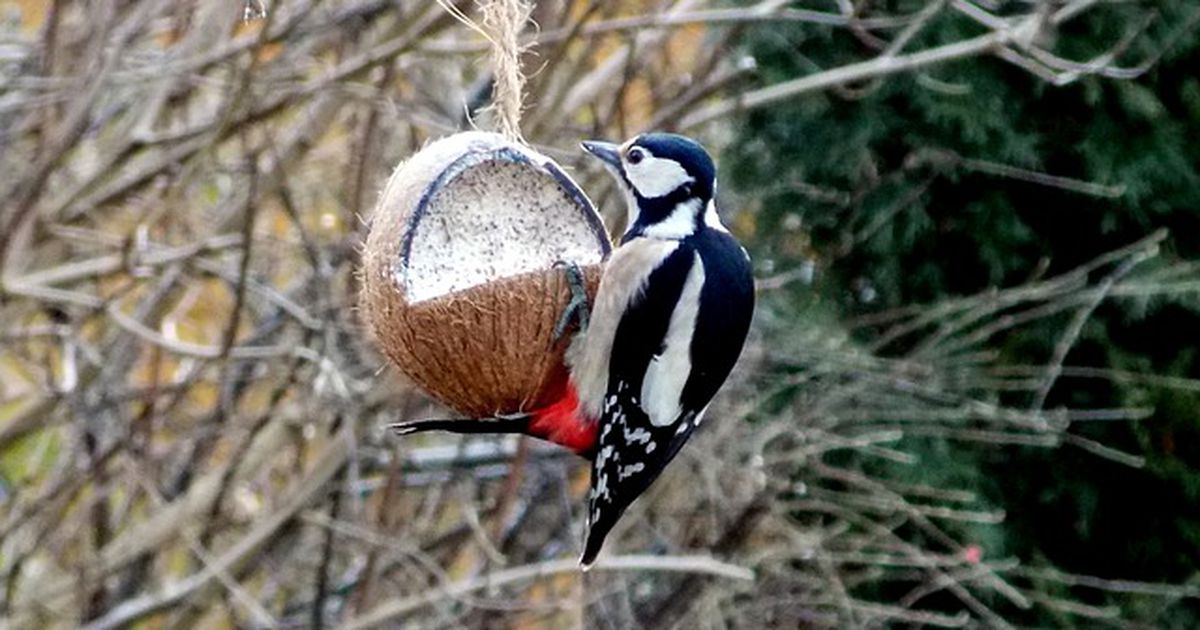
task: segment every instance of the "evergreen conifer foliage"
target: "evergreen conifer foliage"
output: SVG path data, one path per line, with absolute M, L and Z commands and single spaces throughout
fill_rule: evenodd
M 846 404 L 875 429 L 900 414 L 905 435 L 895 446 L 920 462 L 842 453 L 823 462 L 902 484 L 967 488 L 1006 514 L 1002 525 L 952 524 L 948 530 L 1024 567 L 1049 567 L 1092 576 L 1178 583 L 1196 579 L 1200 559 L 1200 415 L 1200 76 L 1200 41 L 1194 28 L 1200 17 L 1193 3 L 1178 0 L 1155 3 L 1107 3 L 1035 35 L 1036 45 L 1078 65 L 1034 68 L 988 54 L 785 99 L 739 115 L 737 138 L 722 160 L 726 179 L 754 209 L 755 257 L 769 274 L 784 278 L 806 265 L 817 268 L 814 284 L 782 283 L 769 292 L 767 334 L 781 340 L 773 369 L 800 386 L 780 391 L 774 410 L 798 409 L 849 382 L 879 377 L 875 398 L 895 395 L 896 368 L 863 372 L 861 355 L 910 363 L 935 375 L 927 390 L 889 407 L 861 390 Z M 746 31 L 741 41 L 766 85 L 874 58 L 896 34 L 808 24 L 780 24 Z M 1027 573 L 1021 583 L 1148 624 L 1191 625 L 1199 618 L 1194 598 L 1172 606 L 1126 594 L 1105 594 Z M 1023 2 L 966 2 L 936 12 L 908 45 L 923 50 L 980 35 L 979 13 L 1012 20 L 1032 10 Z M 1059 438 L 1014 440 L 987 434 L 970 410 L 975 403 L 1068 420 Z M 1024 624 L 1078 624 L 1089 618 L 1053 604 L 1022 611 L 997 597 L 986 600 Z M 995 305 L 1004 296 L 1057 281 L 1079 283 L 1079 291 L 1019 307 Z M 864 5 L 862 18 L 917 14 L 925 3 L 893 2 Z M 891 601 L 910 591 L 867 580 L 856 591 Z M 837 361 L 802 344 L 845 333 Z M 811 487 L 845 489 L 807 468 L 795 473 Z M 921 396 L 954 399 L 951 412 L 913 401 Z M 931 544 L 928 532 L 911 532 L 913 544 Z M 963 605 L 950 596 L 939 604 L 950 610 Z M 800 413 L 801 421 L 822 423 L 815 415 Z M 973 300 L 978 311 L 954 307 Z

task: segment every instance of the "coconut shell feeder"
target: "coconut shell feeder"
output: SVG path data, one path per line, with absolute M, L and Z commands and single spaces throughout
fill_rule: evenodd
M 590 296 L 594 296 L 603 261 L 612 247 L 594 206 L 575 183 L 553 160 L 499 134 L 467 131 L 434 141 L 399 166 L 390 178 L 371 217 L 363 261 L 361 306 L 366 322 L 386 355 L 415 383 L 454 410 L 474 418 L 525 410 L 547 403 L 566 377 L 563 357 L 570 335 L 555 339 L 555 327 L 571 295 L 560 261 L 573 262 L 582 268 Z

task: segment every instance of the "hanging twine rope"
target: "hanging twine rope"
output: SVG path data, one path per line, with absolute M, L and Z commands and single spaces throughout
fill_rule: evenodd
M 513 141 L 523 142 L 520 130 L 520 120 L 522 105 L 522 95 L 525 79 L 521 69 L 521 56 L 526 48 L 520 44 L 519 37 L 532 12 L 532 3 L 527 0 L 483 0 L 478 4 L 482 15 L 482 25 L 476 23 L 448 0 L 438 0 L 439 4 L 455 18 L 487 39 L 491 45 L 491 60 L 494 76 L 493 99 L 491 107 L 495 114 L 498 131 Z
M 519 124 L 522 106 L 522 92 L 526 78 L 521 71 L 521 56 L 524 50 L 519 41 L 519 36 L 531 13 L 532 4 L 525 0 L 488 0 L 482 7 L 484 28 L 493 33 L 491 55 L 494 73 L 493 106 L 497 115 L 499 131 L 507 137 L 515 141 L 522 141 Z

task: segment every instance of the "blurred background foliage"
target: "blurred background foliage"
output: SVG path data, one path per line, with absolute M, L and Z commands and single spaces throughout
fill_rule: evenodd
M 583 577 L 574 567 L 587 468 L 553 448 L 509 439 L 426 436 L 399 442 L 379 428 L 396 419 L 447 414 L 389 370 L 355 317 L 357 252 L 376 194 L 392 167 L 431 138 L 490 123 L 487 43 L 437 3 L 394 0 L 197 1 L 0 0 L 0 615 L 15 627 L 465 626 L 518 627 L 1196 626 L 1198 619 L 1200 339 L 1200 13 L 1191 1 L 1128 2 L 983 0 L 545 1 L 533 5 L 523 135 L 574 173 L 619 233 L 624 210 L 605 175 L 585 165 L 575 143 L 662 128 L 700 137 L 719 158 L 723 216 L 756 260 L 760 305 L 747 353 L 704 429 L 613 535 L 611 564 Z M 754 571 L 753 583 L 701 557 L 697 552 Z M 474 2 L 450 3 L 475 18 Z
M 773 105 L 742 117 L 722 163 L 732 185 L 755 194 L 755 254 L 782 268 L 813 265 L 824 273 L 811 294 L 788 297 L 787 307 L 821 315 L 797 318 L 793 325 L 827 327 L 914 303 L 935 302 L 1063 273 L 1164 227 L 1163 259 L 1194 262 L 1200 252 L 1200 125 L 1200 37 L 1178 31 L 1196 8 L 1186 1 L 1155 4 L 1159 19 L 1128 47 L 1129 60 L 1149 60 L 1170 43 L 1154 68 L 1134 81 L 1111 81 L 1094 75 L 1058 88 L 1017 67 L 976 59 L 890 80 L 858 83 L 818 96 Z M 879 473 L 929 485 L 969 487 L 1008 514 L 1003 527 L 970 532 L 990 553 L 1011 554 L 1075 572 L 1149 580 L 1194 581 L 1200 560 L 1200 426 L 1199 353 L 1200 308 L 1193 262 L 1182 290 L 1103 303 L 1088 319 L 1066 358 L 1089 369 L 1069 374 L 1039 403 L 1047 407 L 1127 407 L 1145 410 L 1136 422 L 1095 422 L 1079 427 L 1080 435 L 1145 458 L 1136 469 L 1076 448 L 948 444 L 945 439 L 906 437 L 899 448 L 937 465 L 882 467 Z M 783 27 L 746 33 L 741 46 L 758 61 L 761 75 L 779 81 L 856 58 L 871 44 L 831 28 Z M 1094 59 L 1144 14 L 1144 3 L 1124 3 L 1074 21 L 1053 36 L 1073 59 Z M 1020 368 L 1050 359 L 1071 312 L 1062 312 L 992 340 L 989 349 L 1013 379 L 1027 376 Z M 932 46 L 978 33 L 978 24 L 963 15 L 945 14 L 920 37 Z M 1138 619 L 1162 627 L 1192 627 L 1200 610 L 1193 605 L 1177 609 L 1136 608 Z M 1030 404 L 1032 392 L 996 387 L 995 398 L 1015 405 Z M 856 342 L 868 345 L 880 338 L 881 327 L 864 323 L 854 330 Z M 904 356 L 914 348 L 902 342 L 883 345 L 887 355 Z M 1022 621 L 1034 625 L 1063 623 L 1057 616 L 1028 616 Z M 1023 11 L 1027 3 L 1001 2 L 996 13 Z

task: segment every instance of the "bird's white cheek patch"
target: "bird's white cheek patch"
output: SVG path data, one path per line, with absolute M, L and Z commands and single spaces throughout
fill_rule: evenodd
M 627 178 L 640 195 L 646 198 L 655 198 L 669 194 L 677 188 L 694 180 L 678 162 L 669 159 L 647 156 L 640 162 L 636 164 L 626 163 L 625 168 Z

